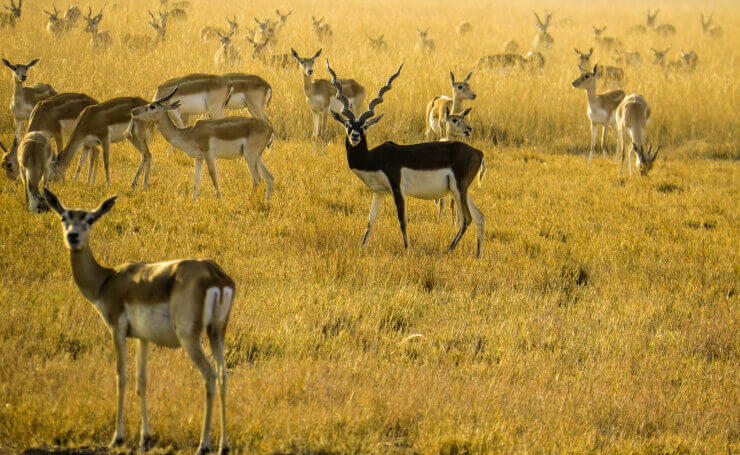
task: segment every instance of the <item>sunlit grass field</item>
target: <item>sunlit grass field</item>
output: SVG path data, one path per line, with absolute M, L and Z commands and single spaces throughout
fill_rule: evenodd
M 187 22 L 169 24 L 166 43 L 147 55 L 128 52 L 119 43 L 126 32 L 149 33 L 146 9 L 158 10 L 160 3 L 140 0 L 107 4 L 100 28 L 111 32 L 115 44 L 106 54 L 92 54 L 81 31 L 55 40 L 45 31 L 47 2 L 26 0 L 19 25 L 0 34 L 1 55 L 16 63 L 41 58 L 30 77 L 62 91 L 86 92 L 100 101 L 129 94 L 151 98 L 159 81 L 193 72 L 219 72 L 212 59 L 219 45 L 201 42 L 198 31 L 205 25 L 226 26 L 225 17 L 236 15 L 241 28 L 235 41 L 243 62 L 234 70 L 262 75 L 275 91 L 267 112 L 280 137 L 263 159 L 277 180 L 271 203 L 264 203 L 264 185 L 254 192 L 244 162 L 217 162 L 224 201 L 220 205 L 206 176 L 197 203 L 192 202 L 193 162 L 179 151 L 168 157 L 162 136 L 155 135 L 150 189 L 130 189 L 140 156 L 129 143 L 112 147 L 113 185 L 106 187 L 100 165 L 97 185 L 68 181 L 51 185 L 66 205 L 91 208 L 111 194 L 120 195 L 114 210 L 95 226 L 91 246 L 103 265 L 187 257 L 212 257 L 237 281 L 237 295 L 227 334 L 229 436 L 236 453 L 734 453 L 740 450 L 738 260 L 740 95 L 738 89 L 740 7 L 733 2 L 677 1 L 650 5 L 661 10 L 657 23 L 674 23 L 677 37 L 628 36 L 625 29 L 646 20 L 643 2 L 349 2 L 192 1 Z M 483 55 L 501 52 L 503 42 L 515 38 L 527 53 L 536 33 L 532 9 L 553 11 L 553 45 L 541 74 L 475 72 L 472 77 L 474 145 L 485 152 L 488 170 L 471 195 L 488 219 L 482 258 L 475 261 L 474 229 L 467 233 L 454 253 L 444 253 L 456 230 L 448 218 L 440 222 L 432 202 L 408 200 L 409 250 L 404 251 L 393 203 L 388 198 L 366 249 L 359 250 L 372 195 L 348 169 L 340 128 L 330 119 L 331 142 L 324 156 L 311 152 L 311 120 L 297 67 L 281 70 L 251 59 L 245 29 L 254 16 L 276 18 L 274 7 L 293 12 L 271 53 L 287 53 L 292 46 L 304 57 L 323 47 L 317 77 L 325 77 L 324 56 L 340 76 L 358 79 L 372 96 L 401 62 L 405 69 L 377 111 L 387 114 L 369 133 L 371 147 L 389 139 L 404 144 L 423 140 L 425 104 L 435 96 L 450 93 L 449 70 L 463 78 Z M 105 447 L 114 431 L 115 365 L 111 338 L 97 313 L 75 288 L 56 216 L 26 213 L 21 185 L 3 178 L 0 188 L 0 407 L 0 451 L 22 451 L 31 447 Z M 592 24 L 601 26 L 642 55 L 643 65 L 626 68 L 625 92 L 643 94 L 653 111 L 647 139 L 664 147 L 649 178 L 619 178 L 614 158 L 615 135 L 610 132 L 608 157 L 586 161 L 589 138 L 585 94 L 569 85 L 579 74 L 574 50 L 593 47 Z M 201 427 L 204 390 L 201 377 L 183 351 L 155 348 L 151 357 L 148 402 L 156 452 L 195 452 Z M 671 61 L 692 48 L 700 58 L 696 72 L 667 75 L 652 64 L 649 48 L 669 48 Z M 138 440 L 139 410 L 131 349 L 126 410 L 127 448 L 134 451 Z M 702 34 L 698 12 L 714 13 L 725 35 L 718 41 Z M 416 53 L 416 27 L 428 28 L 437 48 L 430 57 Z M 311 15 L 326 16 L 334 37 L 320 44 L 311 28 Z M 0 140 L 11 143 L 13 122 L 9 109 L 0 110 Z M 11 71 L 1 68 L 0 99 L 11 100 Z M 384 35 L 390 49 L 380 54 L 372 50 L 365 35 Z M 472 23 L 473 33 L 461 38 L 455 30 L 463 19 Z M 595 50 L 597 63 L 614 64 L 610 54 Z

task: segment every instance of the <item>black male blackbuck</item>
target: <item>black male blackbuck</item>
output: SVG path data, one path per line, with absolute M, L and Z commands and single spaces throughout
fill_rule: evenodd
M 383 102 L 383 95 L 391 89 L 391 85 L 400 73 L 402 66 L 398 70 L 378 92 L 378 96 L 369 103 L 369 109 L 356 118 L 350 107 L 350 102 L 343 93 L 343 88 L 327 60 L 327 68 L 331 75 L 331 83 L 337 89 L 336 98 L 343 106 L 340 114 L 331 110 L 332 117 L 344 127 L 347 135 L 345 143 L 348 164 L 353 173 L 374 193 L 366 232 L 362 241 L 362 247 L 366 244 L 375 220 L 381 208 L 386 195 L 391 194 L 395 203 L 405 248 L 408 248 L 406 225 L 405 200 L 407 196 L 427 200 L 439 199 L 451 194 L 462 213 L 460 229 L 449 247 L 448 252 L 454 249 L 472 221 L 477 225 L 477 248 L 476 255 L 480 257 L 484 237 L 485 217 L 474 204 L 468 192 L 470 186 L 481 169 L 484 157 L 484 153 L 462 142 L 433 142 L 409 145 L 399 145 L 392 142 L 387 142 L 368 150 L 366 135 L 367 129 L 377 123 L 382 118 L 382 114 L 376 117 L 374 109 Z
M 61 219 L 65 244 L 69 252 L 73 278 L 82 295 L 93 304 L 111 333 L 116 353 L 117 389 L 117 413 L 116 428 L 111 446 L 122 446 L 124 439 L 124 399 L 126 383 L 127 338 L 136 339 L 137 389 L 141 404 L 141 432 L 140 447 L 142 451 L 148 450 L 151 442 L 146 406 L 147 363 L 149 343 L 172 348 L 182 347 L 204 378 L 206 389 L 205 412 L 200 445 L 197 455 L 211 452 L 210 432 L 213 403 L 218 384 L 221 409 L 221 431 L 220 454 L 228 453 L 229 445 L 226 433 L 226 369 L 224 355 L 224 339 L 235 290 L 235 283 L 216 262 L 206 259 L 183 259 L 157 263 L 128 262 L 111 268 L 99 265 L 90 247 L 89 238 L 93 225 L 114 207 L 115 197 L 107 199 L 94 211 L 66 209 L 51 191 L 45 189 L 45 197 L 49 206 Z M 204 352 L 201 337 L 207 335 L 215 363 L 215 367 Z

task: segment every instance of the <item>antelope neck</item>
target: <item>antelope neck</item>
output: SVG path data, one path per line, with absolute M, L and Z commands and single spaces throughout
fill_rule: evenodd
M 78 287 L 87 300 L 94 302 L 99 299 L 101 289 L 105 282 L 114 274 L 113 270 L 100 265 L 95 258 L 89 246 L 86 246 L 78 250 L 70 250 L 70 254 L 71 266 L 74 279 Z

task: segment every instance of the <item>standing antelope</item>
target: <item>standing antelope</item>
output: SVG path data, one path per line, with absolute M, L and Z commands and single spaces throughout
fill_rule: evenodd
M 462 21 L 458 26 L 457 31 L 460 36 L 466 35 L 472 32 L 472 25 L 467 21 Z
M 206 164 L 219 201 L 222 200 L 218 182 L 215 159 L 227 159 L 231 160 L 244 158 L 249 168 L 254 188 L 259 185 L 260 176 L 266 180 L 266 201 L 269 202 L 274 185 L 274 179 L 262 160 L 262 152 L 271 145 L 274 138 L 273 130 L 269 123 L 261 119 L 240 117 L 230 117 L 206 120 L 199 120 L 191 127 L 179 128 L 168 115 L 168 111 L 177 109 L 181 102 L 177 101 L 166 105 L 162 103 L 172 100 L 179 87 L 175 87 L 170 94 L 147 105 L 133 109 L 131 113 L 134 119 L 156 124 L 160 132 L 170 144 L 182 150 L 191 158 L 195 159 L 195 170 L 193 199 L 197 200 L 202 169 L 204 160 Z
M 102 103 L 89 106 L 84 109 L 78 118 L 73 131 L 64 149 L 59 152 L 52 166 L 52 178 L 64 179 L 67 168 L 79 149 L 83 148 L 80 163 L 74 177 L 76 182 L 89 150 L 96 150 L 97 145 L 102 147 L 104 165 L 107 184 L 111 185 L 110 174 L 110 143 L 118 143 L 129 140 L 143 157 L 131 187 L 136 187 L 141 172 L 145 169 L 143 187 L 147 188 L 151 159 L 147 143 L 147 125 L 141 122 L 132 121 L 131 111 L 137 107 L 147 105 L 148 101 L 138 97 L 118 97 Z M 88 175 L 88 183 L 94 183 L 97 166 L 96 161 L 97 153 L 92 153 L 90 165 L 90 171 Z
M 602 80 L 609 82 L 614 82 L 621 83 L 624 79 L 624 69 L 607 65 L 597 65 L 597 77 Z M 591 58 L 593 54 L 593 47 L 589 49 L 589 53 L 582 53 L 576 48 L 573 49 L 577 54 L 579 59 L 578 67 L 583 73 L 588 72 L 587 68 L 589 68 L 591 64 Z
M 595 65 L 593 72 L 586 71 L 577 79 L 571 84 L 574 88 L 586 90 L 588 105 L 587 114 L 589 119 L 591 130 L 591 146 L 589 156 L 589 163 L 591 160 L 596 146 L 597 130 L 598 126 L 602 126 L 601 150 L 605 158 L 606 150 L 605 145 L 607 130 L 610 124 L 615 123 L 615 111 L 626 95 L 623 90 L 611 90 L 597 95 L 596 90 L 597 68 Z
M 533 42 L 533 49 L 540 52 L 545 53 L 552 47 L 554 40 L 547 30 L 550 25 L 550 21 L 552 16 L 552 13 L 545 11 L 546 17 L 544 23 L 539 17 L 536 12 L 533 12 L 536 18 L 536 26 L 539 30 Z
M 462 81 L 456 81 L 453 73 L 450 71 L 450 76 L 453 92 L 452 98 L 445 96 L 438 96 L 428 103 L 426 114 L 426 124 L 427 122 L 426 137 L 428 141 L 433 133 L 441 137 L 446 137 L 445 111 L 449 111 L 450 114 L 456 114 L 462 112 L 462 104 L 464 100 L 472 100 L 476 99 L 476 95 L 470 87 L 469 82 L 472 72 L 467 75 Z
M 475 67 L 477 70 L 484 69 L 495 70 L 501 73 L 505 73 L 512 69 L 521 70 L 525 68 L 526 62 L 525 58 L 518 54 L 512 53 L 505 53 L 503 54 L 497 54 L 481 57 L 477 62 Z
M 713 14 L 712 12 L 705 23 L 703 13 L 700 13 L 701 25 L 703 34 L 707 34 L 713 38 L 721 38 L 723 35 L 723 30 L 720 26 L 712 24 Z
M 658 50 L 651 48 L 649 48 L 654 57 L 653 64 L 658 66 L 665 67 L 666 64 L 665 57 L 671 48 L 669 47 L 664 50 Z
M 92 11 L 89 6 L 89 13 L 84 18 L 87 24 L 85 30 L 87 32 L 91 34 L 90 46 L 93 51 L 103 51 L 108 49 L 112 43 L 111 36 L 109 31 L 98 31 L 98 26 L 103 17 L 102 9 L 96 16 L 92 16 Z
M 330 26 L 324 22 L 324 16 L 318 20 L 312 15 L 312 23 L 313 29 L 319 41 L 323 41 L 332 37 L 333 33 Z
M 178 101 L 177 107 L 168 109 L 169 114 L 179 128 L 184 128 L 189 122 L 191 115 L 198 115 L 207 114 L 212 118 L 220 118 L 224 116 L 224 108 L 228 100 L 230 87 L 227 81 L 220 76 L 203 74 L 191 74 L 186 76 L 168 80 L 158 86 L 153 99 L 160 99 L 171 93 L 175 87 L 178 87 L 177 93 L 170 99 L 173 104 Z M 172 153 L 173 146 L 169 145 L 168 154 Z
M 27 132 L 40 131 L 45 133 L 51 137 L 54 141 L 56 146 L 56 153 L 62 152 L 63 146 L 63 137 L 71 133 L 76 123 L 77 118 L 85 108 L 98 103 L 96 100 L 84 94 L 78 93 L 63 93 L 54 96 L 46 100 L 39 102 L 33 110 L 30 117 Z
M 53 152 L 49 137 L 43 132 L 36 131 L 27 133 L 19 144 L 17 151 L 17 157 L 19 164 L 20 175 L 24 188 L 27 210 L 33 213 L 43 212 L 47 208 L 38 188 L 43 182 L 43 187 L 46 188 L 48 184 L 51 163 L 53 156 Z
M 698 57 L 694 51 L 686 52 L 681 49 L 681 57 L 676 60 L 664 64 L 665 69 L 667 74 L 671 72 L 690 72 L 695 70 L 698 63 Z
M 235 15 L 232 21 L 227 16 L 226 20 L 229 26 L 228 31 L 221 28 L 209 26 L 203 27 L 200 31 L 200 36 L 202 41 L 205 42 L 218 39 L 218 35 L 231 35 L 235 34 L 238 30 L 238 24 Z
M 294 62 L 293 58 L 291 54 L 281 54 L 265 55 L 266 47 L 269 42 L 269 40 L 260 43 L 256 42 L 250 38 L 246 37 L 247 41 L 252 45 L 252 58 L 259 60 L 264 64 L 274 66 L 274 67 L 285 68 Z
M 620 165 L 620 174 L 621 178 L 625 159 L 627 158 L 630 176 L 632 176 L 632 151 L 636 156 L 636 167 L 640 175 L 646 176 L 652 167 L 659 150 L 656 150 L 655 154 L 651 154 L 652 145 L 646 153 L 644 149 L 645 141 L 645 129 L 650 119 L 651 112 L 649 106 L 641 95 L 631 94 L 624 99 L 617 108 L 616 116 L 618 143 L 618 153 Z M 631 141 L 630 147 L 626 148 L 628 136 Z M 627 155 L 625 158 L 625 150 Z
M 322 153 L 325 152 L 326 138 L 326 124 L 330 108 L 334 110 L 341 109 L 341 104 L 335 97 L 336 89 L 329 80 L 323 79 L 312 80 L 314 61 L 323 53 L 321 48 L 311 58 L 301 58 L 295 50 L 291 48 L 292 55 L 299 63 L 303 81 L 303 86 L 307 102 L 312 112 L 314 125 L 313 134 L 313 151 L 317 152 L 317 143 L 320 137 L 322 148 Z M 339 81 L 352 109 L 358 111 L 362 108 L 366 89 L 353 79 L 343 79 Z
M 255 75 L 240 73 L 227 73 L 222 76 L 231 88 L 231 95 L 224 109 L 247 109 L 250 115 L 255 118 L 261 119 L 268 123 L 270 122 L 265 111 L 272 97 L 272 89 L 269 83 L 259 76 Z
M 460 142 L 436 142 L 408 145 L 398 145 L 390 141 L 368 150 L 366 134 L 367 129 L 377 123 L 383 115 L 375 117 L 374 109 L 383 102 L 383 96 L 391 87 L 392 81 L 398 77 L 403 65 L 398 70 L 379 91 L 377 97 L 371 101 L 367 110 L 357 118 L 350 108 L 350 103 L 343 93 L 343 88 L 327 60 L 327 67 L 332 77 L 332 83 L 337 90 L 336 98 L 342 103 L 341 114 L 332 110 L 332 117 L 345 128 L 346 136 L 345 145 L 349 168 L 373 193 L 368 225 L 362 243 L 364 248 L 386 195 L 392 194 L 396 209 L 405 248 L 408 248 L 406 225 L 405 201 L 407 196 L 427 200 L 440 199 L 452 194 L 462 214 L 460 229 L 450 245 L 448 252 L 454 249 L 473 220 L 478 230 L 476 256 L 480 257 L 484 236 L 485 218 L 473 203 L 467 190 L 481 169 L 484 156 L 481 151 Z
M 607 50 L 611 50 L 618 49 L 622 47 L 622 42 L 616 38 L 607 36 L 602 36 L 602 34 L 607 28 L 606 26 L 599 28 L 592 26 L 593 31 L 594 41 L 602 48 Z
M 422 30 L 417 27 L 419 41 L 417 42 L 416 49 L 417 52 L 427 53 L 431 53 L 435 48 L 435 43 L 432 39 L 428 37 L 429 29 Z
M 82 15 L 81 10 L 75 5 L 70 5 L 65 13 L 63 20 L 64 30 L 69 31 L 76 28 Z
M 387 50 L 388 46 L 386 41 L 384 41 L 384 35 L 382 34 L 376 39 L 373 38 L 368 35 L 367 38 L 369 39 L 371 47 L 375 49 L 377 51 L 382 51 Z
M 468 108 L 460 114 L 450 114 L 449 106 L 444 108 L 444 117 L 442 122 L 445 126 L 446 135 L 440 140 L 444 142 L 449 142 L 458 141 L 462 142 L 470 138 L 472 132 L 472 128 L 467 121 L 467 116 L 473 108 Z M 435 201 L 439 206 L 439 220 L 442 222 L 446 198 L 450 200 L 450 209 L 451 219 L 454 224 L 456 219 L 455 198 L 449 197 L 440 199 Z M 481 170 L 479 175 L 482 177 L 485 167 L 485 159 L 481 165 Z
M 160 13 L 157 19 L 149 10 L 148 12 L 151 18 L 149 24 L 155 33 L 154 37 L 147 35 L 133 35 L 129 34 L 125 35 L 122 41 L 125 46 L 132 50 L 137 50 L 144 51 L 156 48 L 161 42 L 165 41 L 166 36 L 167 14 Z
M 172 348 L 182 347 L 204 378 L 206 390 L 204 419 L 198 455 L 202 455 L 211 451 L 210 432 L 214 397 L 218 384 L 221 413 L 221 438 L 219 454 L 224 455 L 229 451 L 226 420 L 226 367 L 224 357 L 225 332 L 231 310 L 235 289 L 235 283 L 216 262 L 206 259 L 182 259 L 156 263 L 128 262 L 112 268 L 104 267 L 98 263 L 89 245 L 89 238 L 93 225 L 113 208 L 116 197 L 108 198 L 95 211 L 73 210 L 66 209 L 51 191 L 45 189 L 45 197 L 49 206 L 61 219 L 64 241 L 69 252 L 73 278 L 82 295 L 94 305 L 112 335 L 116 356 L 117 390 L 117 410 L 116 427 L 111 446 L 118 447 L 124 443 L 124 404 L 126 381 L 127 338 L 137 339 L 136 362 L 137 390 L 141 406 L 141 425 L 140 448 L 143 452 L 150 450 L 151 438 L 146 407 L 147 366 L 149 343 Z M 201 338 L 206 333 L 216 366 L 211 363 L 204 351 Z
M 49 16 L 46 28 L 49 33 L 54 37 L 60 36 L 65 30 L 64 19 L 59 17 L 59 12 L 53 4 L 53 13 L 46 10 L 41 10 Z
M 14 28 L 17 21 L 21 15 L 22 0 L 18 0 L 18 5 L 15 5 L 14 0 L 10 0 L 10 6 L 3 7 L 10 12 L 0 14 L 0 29 L 8 27 L 10 28 Z
M 257 25 L 257 28 L 252 39 L 257 42 L 263 42 L 267 43 L 269 41 L 276 42 L 276 30 L 275 26 L 269 18 L 262 22 L 255 17 L 254 16 L 254 21 Z
M 224 36 L 220 34 L 217 34 L 222 46 L 219 48 L 214 56 L 214 61 L 217 67 L 221 68 L 226 67 L 233 67 L 238 66 L 241 61 L 241 57 L 232 42 L 232 34 Z
M 29 69 L 38 63 L 39 59 L 35 59 L 25 65 L 21 64 L 11 64 L 7 59 L 2 59 L 3 64 L 13 72 L 14 88 L 14 93 L 10 104 L 10 108 L 15 122 L 15 135 L 20 140 L 25 132 L 27 123 L 35 106 L 40 102 L 48 99 L 58 94 L 49 84 L 37 84 L 26 87 L 22 85 L 27 79 Z
M 276 24 L 275 23 L 276 32 L 282 30 L 285 26 L 287 22 L 288 17 L 292 14 L 292 11 L 288 11 L 288 13 L 284 15 L 278 10 L 276 8 L 276 13 L 278 17 L 278 20 Z

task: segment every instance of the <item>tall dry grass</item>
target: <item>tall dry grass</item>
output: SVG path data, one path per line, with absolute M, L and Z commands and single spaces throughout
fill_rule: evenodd
M 272 204 L 264 205 L 262 189 L 253 194 L 243 163 L 218 163 L 225 203 L 219 205 L 209 184 L 196 204 L 191 203 L 192 163 L 181 155 L 166 156 L 163 140 L 156 141 L 150 189 L 133 191 L 128 187 L 139 160 L 130 145 L 113 147 L 113 187 L 67 182 L 52 187 L 66 204 L 90 207 L 113 192 L 121 196 L 115 209 L 94 229 L 92 245 L 103 264 L 193 256 L 215 258 L 239 283 L 228 336 L 230 436 L 237 451 L 248 453 L 467 453 L 494 452 L 731 453 L 738 450 L 738 175 L 737 6 L 731 2 L 662 2 L 659 22 L 672 22 L 680 32 L 672 41 L 627 38 L 624 29 L 645 19 L 640 2 L 534 3 L 413 2 L 306 2 L 276 5 L 294 11 L 275 51 L 309 53 L 321 46 L 310 31 L 310 14 L 326 16 L 335 38 L 322 47 L 340 76 L 355 77 L 373 93 L 401 61 L 406 68 L 380 110 L 388 115 L 370 132 L 371 142 L 420 140 L 426 101 L 449 91 L 448 72 L 467 73 L 482 54 L 499 52 L 502 42 L 514 38 L 526 49 L 534 37 L 532 9 L 553 9 L 555 45 L 543 74 L 528 76 L 478 72 L 473 75 L 475 145 L 485 151 L 490 171 L 473 196 L 488 220 L 483 259 L 473 260 L 473 235 L 467 235 L 454 255 L 443 254 L 455 228 L 437 221 L 431 202 L 409 202 L 410 250 L 403 252 L 394 210 L 388 201 L 366 251 L 358 251 L 371 195 L 347 169 L 338 127 L 327 156 L 314 156 L 307 141 L 310 121 L 297 68 L 282 72 L 250 60 L 244 40 L 236 40 L 244 60 L 239 70 L 262 74 L 276 92 L 268 113 L 283 137 L 264 158 L 277 180 Z M 0 184 L 0 303 L 0 448 L 18 450 L 33 446 L 101 446 L 113 431 L 115 382 L 111 341 L 98 316 L 75 288 L 55 217 L 25 213 L 19 182 Z M 3 55 L 12 60 L 42 59 L 33 72 L 34 80 L 52 83 L 60 91 L 85 91 L 101 100 L 123 95 L 151 96 L 159 81 L 190 72 L 214 72 L 215 44 L 201 44 L 197 30 L 235 14 L 241 25 L 273 13 L 274 2 L 193 2 L 188 23 L 170 27 L 167 44 L 146 56 L 124 52 L 118 44 L 102 57 L 88 53 L 85 35 L 54 41 L 44 32 L 44 15 L 29 3 L 16 30 L 0 34 Z M 642 93 L 654 109 L 648 137 L 667 146 L 649 179 L 619 179 L 612 158 L 587 165 L 582 155 L 589 143 L 584 94 L 568 85 L 578 75 L 573 48 L 591 46 L 591 24 L 605 25 L 647 60 L 647 47 L 694 48 L 701 61 L 696 73 L 667 77 L 648 63 L 627 71 L 626 91 Z M 156 349 L 150 362 L 149 413 L 159 449 L 194 451 L 200 429 L 203 390 L 200 378 L 181 351 Z M 106 14 L 100 28 L 110 30 L 117 44 L 126 31 L 146 32 L 146 9 L 159 5 L 137 0 Z M 701 36 L 697 11 L 711 8 L 726 34 L 719 42 Z M 415 54 L 415 26 L 429 27 L 438 49 L 430 59 Z M 128 443 L 133 448 L 138 425 L 138 406 L 131 379 L 126 411 Z M 384 33 L 391 46 L 387 54 L 373 54 L 364 33 Z M 462 19 L 472 22 L 475 34 L 460 40 L 454 30 Z M 0 118 L 3 142 L 11 136 L 12 120 L 7 110 Z M 5 70 L 0 99 L 10 98 L 9 72 Z

